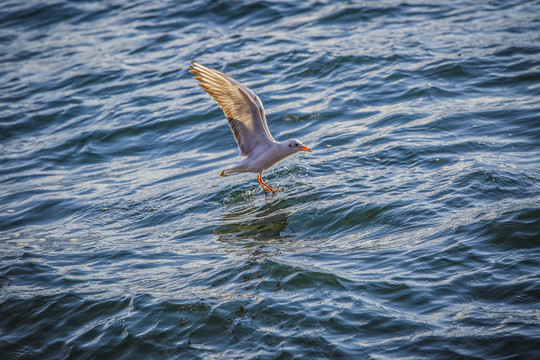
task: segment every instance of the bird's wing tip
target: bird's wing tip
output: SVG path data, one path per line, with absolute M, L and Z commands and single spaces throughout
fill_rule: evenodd
M 194 70 L 196 70 L 194 69 L 198 66 L 200 66 L 200 65 L 193 61 L 189 61 L 190 64 L 192 64 L 188 66 L 189 69 Z

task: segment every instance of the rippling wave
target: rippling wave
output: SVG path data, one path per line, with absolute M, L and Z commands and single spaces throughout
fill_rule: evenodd
M 0 10 L 0 183 L 0 351 L 6 359 L 43 358 L 161 358 L 181 359 L 352 358 L 534 358 L 539 353 L 540 177 L 540 46 L 538 1 L 430 4 L 422 2 L 247 2 L 242 1 L 140 2 L 6 1 Z M 244 174 L 219 179 L 219 171 L 237 162 L 237 147 L 219 107 L 197 87 L 186 68 L 191 59 L 230 74 L 257 93 L 265 106 L 270 129 L 275 139 L 300 138 L 314 153 L 291 157 L 265 174 L 265 180 L 280 191 L 266 199 L 252 176 Z

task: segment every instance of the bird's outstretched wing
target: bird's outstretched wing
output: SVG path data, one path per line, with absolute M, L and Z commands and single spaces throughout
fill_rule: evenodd
M 200 86 L 213 98 L 224 112 L 237 143 L 241 156 L 247 156 L 258 146 L 262 144 L 268 144 L 275 141 L 269 131 L 267 125 L 263 106 L 259 98 L 249 89 L 231 77 L 218 71 L 193 62 L 191 62 L 190 73 L 197 75 L 193 78 L 198 81 Z

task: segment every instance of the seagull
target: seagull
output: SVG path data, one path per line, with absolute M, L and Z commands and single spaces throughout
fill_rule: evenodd
M 275 193 L 276 191 L 262 180 L 262 172 L 295 152 L 305 151 L 312 152 L 301 141 L 294 139 L 278 143 L 272 136 L 267 125 L 264 108 L 258 96 L 245 86 L 231 77 L 223 73 L 191 61 L 190 72 L 196 75 L 194 79 L 199 81 L 198 85 L 215 100 L 223 111 L 239 148 L 240 155 L 246 157 L 234 167 L 221 171 L 219 177 L 225 177 L 234 173 L 248 172 L 257 173 L 257 181 L 266 194 L 270 192 Z

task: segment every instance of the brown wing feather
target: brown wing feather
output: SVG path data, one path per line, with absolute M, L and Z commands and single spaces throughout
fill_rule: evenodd
M 214 99 L 223 111 L 228 121 L 229 125 L 238 144 L 241 155 L 245 156 L 249 155 L 254 148 L 263 143 L 275 142 L 268 129 L 265 118 L 264 109 L 260 100 L 252 91 L 231 77 L 216 70 L 191 62 L 190 73 L 195 74 L 194 80 L 199 81 L 199 86 Z

